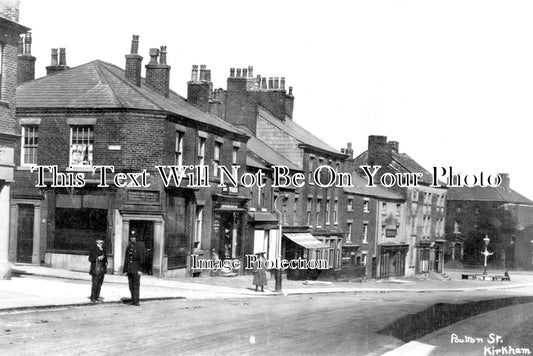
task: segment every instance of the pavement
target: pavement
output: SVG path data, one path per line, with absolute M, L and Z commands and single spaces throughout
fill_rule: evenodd
M 224 299 L 269 297 L 280 298 L 291 295 L 339 293 L 407 293 L 464 292 L 489 297 L 490 291 L 513 292 L 523 295 L 533 295 L 533 272 L 510 271 L 511 281 L 496 281 L 462 280 L 460 275 L 464 272 L 478 272 L 480 271 L 446 270 L 446 277 L 436 275 L 427 277 L 358 281 L 296 281 L 283 279 L 282 284 L 282 292 L 274 292 L 274 281 L 270 279 L 264 293 L 254 291 L 252 284 L 252 276 L 180 278 L 158 278 L 146 275 L 141 277 L 141 304 L 153 300 L 192 299 Z M 74 306 L 95 305 L 89 301 L 91 285 L 91 276 L 85 272 L 78 272 L 24 264 L 14 264 L 11 280 L 0 280 L 0 313 L 14 313 L 46 309 L 59 309 Z M 456 346 L 450 350 L 449 334 L 456 333 L 460 335 L 472 335 L 470 321 L 464 320 L 425 336 L 421 339 L 407 343 L 388 354 L 398 355 L 478 354 L 480 345 Z M 487 335 L 494 331 L 493 322 L 499 320 L 497 333 L 505 336 L 522 332 L 525 321 L 533 323 L 533 308 L 526 319 L 523 306 L 510 306 L 470 318 L 476 323 L 476 332 L 487 340 Z M 107 274 L 105 278 L 101 294 L 104 298 L 104 303 L 122 303 L 130 295 L 126 276 Z M 488 275 L 503 274 L 503 271 L 489 270 Z M 490 346 L 487 342 L 482 346 Z M 515 317 L 522 314 L 522 318 Z
M 188 277 L 163 279 L 145 275 L 141 277 L 141 302 L 151 300 L 174 299 L 255 298 L 259 297 L 307 294 L 382 292 L 400 292 L 426 293 L 431 292 L 469 292 L 496 289 L 529 288 L 533 291 L 533 272 L 511 272 L 511 282 L 494 281 L 460 280 L 463 270 L 445 271 L 449 279 L 444 279 L 439 276 L 435 278 L 411 278 L 358 281 L 296 281 L 283 279 L 282 284 L 282 292 L 274 292 L 274 280 L 269 280 L 269 284 L 263 293 L 255 291 L 252 285 L 252 276 L 220 277 L 204 277 L 194 278 Z M 14 264 L 13 269 L 13 276 L 11 280 L 0 280 L 0 311 L 8 311 L 20 309 L 32 309 L 91 304 L 89 300 L 91 281 L 91 276 L 85 272 L 78 272 L 24 264 Z M 126 276 L 106 274 L 101 293 L 106 303 L 121 303 L 130 296 Z M 502 274 L 502 271 L 489 271 L 489 274 Z

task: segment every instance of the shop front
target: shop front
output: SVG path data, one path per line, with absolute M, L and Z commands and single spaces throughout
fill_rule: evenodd
M 213 196 L 212 238 L 211 245 L 221 260 L 240 260 L 239 265 L 243 266 L 245 237 L 245 213 L 246 211 L 245 206 L 248 200 L 246 197 L 215 194 Z M 242 268 L 238 271 L 231 271 L 234 273 L 243 273 Z
M 379 245 L 379 255 L 380 259 L 379 264 L 379 278 L 398 277 L 405 276 L 406 256 L 410 245 L 384 245 Z
M 282 249 L 282 255 L 285 260 L 296 260 L 300 259 L 317 261 L 329 255 L 329 246 L 319 240 L 309 232 L 283 232 Z M 309 269 L 286 269 L 287 279 L 299 280 L 300 279 L 316 279 L 323 270 Z

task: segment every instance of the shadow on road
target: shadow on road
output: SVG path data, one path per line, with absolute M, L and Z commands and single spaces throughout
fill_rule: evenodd
M 414 314 L 410 314 L 396 320 L 378 333 L 395 337 L 405 342 L 409 342 L 420 338 L 428 334 L 459 321 L 484 313 L 505 307 L 533 302 L 533 297 L 511 297 L 486 300 L 465 302 L 460 304 L 440 303 L 434 305 L 424 310 Z

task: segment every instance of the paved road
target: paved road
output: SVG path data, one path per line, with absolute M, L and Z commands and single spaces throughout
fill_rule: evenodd
M 328 355 L 348 354 L 353 355 L 379 355 L 409 342 L 409 337 L 400 333 L 405 328 L 402 322 L 407 317 L 419 320 L 421 312 L 438 303 L 450 303 L 460 306 L 467 302 L 526 294 L 530 291 L 511 290 L 501 291 L 468 293 L 375 293 L 269 297 L 253 299 L 181 300 L 146 302 L 139 307 L 113 304 L 0 314 L 0 350 L 3 355 L 170 355 L 182 354 L 237 355 L 245 354 Z M 448 332 L 442 336 L 441 352 L 445 348 L 450 336 Z M 533 303 L 522 304 L 524 308 L 532 309 Z M 427 344 L 436 340 L 424 340 Z

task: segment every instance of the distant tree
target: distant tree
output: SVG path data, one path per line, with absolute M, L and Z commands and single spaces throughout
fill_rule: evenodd
M 481 253 L 485 248 L 483 239 L 488 236 L 490 240 L 488 248 L 489 252 L 495 253 L 487 259 L 489 265 L 501 267 L 511 267 L 513 259 L 512 252 L 513 237 L 517 231 L 517 225 L 516 220 L 510 212 L 501 207 L 480 206 L 476 214 L 475 224 L 467 234 L 464 249 L 464 261 L 468 263 L 477 264 L 483 264 L 485 258 Z

